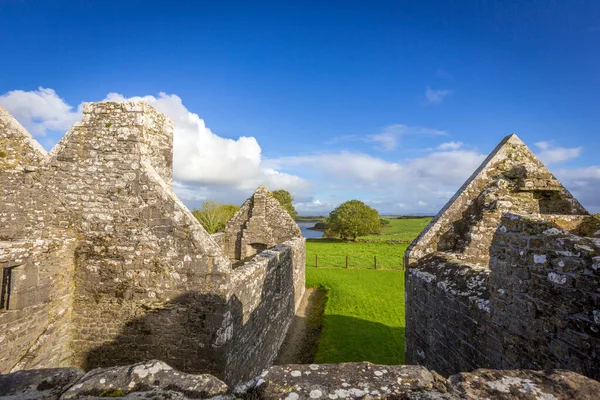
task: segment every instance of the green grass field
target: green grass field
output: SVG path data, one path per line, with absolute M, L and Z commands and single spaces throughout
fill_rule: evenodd
M 404 277 L 402 259 L 409 242 L 415 238 L 429 222 L 431 218 L 409 218 L 407 219 L 390 219 L 390 224 L 382 230 L 381 234 L 360 237 L 358 242 L 349 242 L 327 239 L 308 239 L 306 245 L 306 283 L 308 287 L 317 287 L 326 290 L 328 296 L 325 308 L 321 334 L 318 341 L 315 362 L 324 363 L 331 363 L 357 361 L 368 361 L 384 364 L 402 364 L 404 360 Z M 346 255 L 349 255 L 349 269 L 344 269 Z M 319 256 L 319 268 L 315 268 L 315 255 Z M 374 269 L 374 256 L 377 256 L 377 270 Z M 391 240 L 404 242 L 400 243 L 390 243 Z
M 380 234 L 363 236 L 359 237 L 360 240 L 368 240 L 385 241 L 389 240 L 400 241 L 404 241 L 411 242 L 427 225 L 431 221 L 431 217 L 416 217 L 414 218 L 402 218 L 398 219 L 394 218 L 385 218 L 391 223 L 382 229 Z
M 374 269 L 374 256 L 377 256 L 377 268 L 382 269 L 401 269 L 403 256 L 408 244 L 402 243 L 392 243 L 378 242 L 374 243 L 356 242 L 348 242 L 332 239 L 308 239 L 306 245 L 306 267 L 315 267 L 316 263 L 316 257 L 318 254 L 318 263 L 319 267 L 345 267 L 346 259 L 348 255 L 349 268 Z
M 319 287 L 325 289 L 328 294 L 320 337 L 317 343 L 316 363 L 332 363 L 356 361 L 368 361 L 381 364 L 402 364 L 404 360 L 404 283 L 403 272 L 389 270 L 385 271 L 320 268 L 307 268 L 306 281 L 308 287 Z
M 313 267 L 317 266 L 317 255 L 319 267 L 346 267 L 346 256 L 348 256 L 348 268 L 375 269 L 375 256 L 378 269 L 403 269 L 403 255 L 410 242 L 421 232 L 431 219 L 427 218 L 405 218 L 403 219 L 388 219 L 391 223 L 383 228 L 380 234 L 376 235 L 360 236 L 356 242 L 333 239 L 308 239 L 306 246 L 306 267 Z

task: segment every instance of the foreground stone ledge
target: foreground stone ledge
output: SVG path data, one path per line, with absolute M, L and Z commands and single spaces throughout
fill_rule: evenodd
M 179 393 L 190 398 L 207 398 L 228 392 L 227 385 L 213 376 L 208 374 L 197 375 L 180 372 L 161 361 L 155 360 L 128 366 L 95 369 L 89 372 L 59 398 L 64 399 L 78 399 L 84 396 L 96 396 L 111 397 L 132 392 L 145 392 L 163 390 Z
M 57 399 L 70 387 L 78 381 L 84 376 L 85 372 L 81 370 L 72 368 L 55 368 L 51 369 L 40 369 L 19 371 L 4 375 L 0 375 L 0 398 L 4 399 L 37 400 L 50 400 Z
M 544 371 L 522 370 L 493 370 L 483 369 L 458 374 L 446 379 L 422 366 L 402 365 L 391 366 L 371 364 L 367 362 L 357 363 L 294 365 L 272 366 L 255 379 L 231 388 L 214 376 L 186 374 L 173 369 L 162 361 L 153 360 L 126 366 L 96 369 L 85 373 L 79 369 L 63 368 L 22 371 L 0 376 L 0 399 L 23 400 L 101 399 L 106 398 L 172 400 L 201 399 L 226 400 L 244 399 L 248 400 L 349 399 L 479 400 L 488 399 L 547 400 L 577 399 L 586 400 L 599 399 L 600 383 L 573 372 L 562 370 Z
M 542 400 L 567 399 L 590 400 L 600 398 L 600 383 L 584 376 L 570 371 L 562 370 L 541 371 L 527 370 L 498 370 L 480 369 L 470 373 L 462 373 L 452 376 L 448 380 L 455 393 L 462 399 L 538 399 Z
M 427 398 L 454 399 L 447 392 L 446 381 L 443 377 L 421 366 L 393 366 L 377 365 L 364 362 L 362 363 L 323 364 L 273 366 L 267 370 L 258 378 L 256 391 L 263 399 L 313 399 L 400 398 Z M 428 392 L 434 397 L 405 397 L 410 394 Z

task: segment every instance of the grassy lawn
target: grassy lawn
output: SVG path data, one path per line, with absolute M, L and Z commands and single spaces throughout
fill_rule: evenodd
M 348 268 L 374 269 L 375 263 L 374 257 L 377 257 L 377 269 L 403 269 L 403 255 L 410 242 L 421 232 L 431 219 L 418 218 L 388 219 L 391 223 L 381 230 L 381 234 L 375 235 L 361 236 L 357 242 L 334 239 L 308 239 L 306 246 L 306 267 L 315 267 L 317 255 L 319 267 L 346 267 L 346 256 L 348 256 Z M 390 241 L 401 242 L 395 243 Z
M 315 267 L 315 256 L 318 255 L 319 267 L 345 267 L 346 259 L 348 255 L 349 268 L 374 269 L 374 256 L 377 256 L 377 268 L 382 269 L 401 269 L 403 255 L 408 245 L 404 243 L 391 243 L 379 242 L 375 243 L 353 242 L 349 242 L 333 239 L 307 239 L 306 248 L 306 267 Z
M 403 272 L 389 270 L 385 271 L 326 268 L 317 268 L 311 267 L 306 270 L 306 282 L 308 287 L 319 287 L 325 289 L 328 295 L 315 362 L 320 363 L 332 363 L 356 361 L 368 361 L 381 364 L 402 364 L 404 360 L 404 283 Z
M 427 225 L 431 221 L 431 217 L 416 217 L 414 218 L 402 218 L 398 219 L 394 218 L 386 218 L 390 223 L 390 225 L 385 226 L 378 235 L 372 235 L 362 236 L 358 239 L 369 240 L 385 241 L 387 240 L 404 241 L 411 242 Z
M 429 223 L 430 218 L 418 218 L 390 219 L 390 225 L 386 226 L 379 235 L 361 236 L 357 242 L 348 242 L 332 239 L 308 239 L 306 245 L 306 283 L 308 287 L 320 287 L 327 291 L 327 296 L 321 333 L 318 341 L 315 362 L 324 363 L 331 363 L 357 361 L 369 361 L 382 364 L 402 364 L 404 360 L 404 277 L 402 259 L 408 245 L 423 229 Z M 315 268 L 315 254 L 319 259 L 319 268 Z M 346 256 L 349 255 L 349 268 L 345 269 Z M 374 256 L 377 256 L 377 270 L 374 270 Z

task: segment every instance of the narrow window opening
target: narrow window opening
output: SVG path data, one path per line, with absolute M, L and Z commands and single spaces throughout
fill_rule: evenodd
M 12 275 L 13 269 L 17 267 L 15 266 L 9 267 L 2 268 L 2 284 L 0 290 L 0 310 L 9 310 L 11 292 L 12 286 Z

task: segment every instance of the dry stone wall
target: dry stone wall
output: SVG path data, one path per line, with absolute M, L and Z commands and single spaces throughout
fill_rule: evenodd
M 240 310 L 250 310 L 258 302 L 263 315 L 279 315 L 281 328 L 259 338 L 255 354 L 277 350 L 292 317 L 296 296 L 292 289 L 304 284 L 303 240 L 297 240 L 277 250 L 283 254 L 263 266 L 263 276 L 278 275 L 281 288 L 288 290 L 286 301 L 270 293 L 269 280 L 248 277 L 247 287 L 253 289 L 236 298 L 236 293 L 244 284 L 233 270 L 231 261 L 218 243 L 210 236 L 171 190 L 173 125 L 170 120 L 146 104 L 137 102 L 113 103 L 84 103 L 82 121 L 74 125 L 49 154 L 4 110 L 0 108 L 0 261 L 3 273 L 3 286 L 11 296 L 11 304 L 0 311 L 0 368 L 2 372 L 32 367 L 80 366 L 85 369 L 159 358 L 184 371 L 211 372 L 222 377 L 240 377 L 248 374 L 249 364 L 238 363 L 228 352 L 239 349 L 234 341 L 242 337 L 238 330 L 251 329 L 231 318 Z M 287 213 L 278 205 L 264 201 L 262 220 L 255 215 L 253 229 L 260 230 L 260 220 L 268 227 L 282 219 L 290 226 Z M 283 239 L 277 228 L 259 252 L 302 235 L 292 220 L 292 235 Z M 256 356 L 251 371 L 266 366 L 270 359 Z M 13 276 L 9 286 L 5 285 L 4 272 L 10 270 Z M 267 323 L 256 315 L 255 327 Z M 258 191 L 258 196 L 269 193 L 265 188 Z
M 406 360 L 410 363 L 420 363 L 445 375 L 481 368 L 567 368 L 599 380 L 598 364 L 600 320 L 593 317 L 600 314 L 598 270 L 600 222 L 589 215 L 535 157 L 514 134 L 503 141 L 449 203 L 406 251 Z

